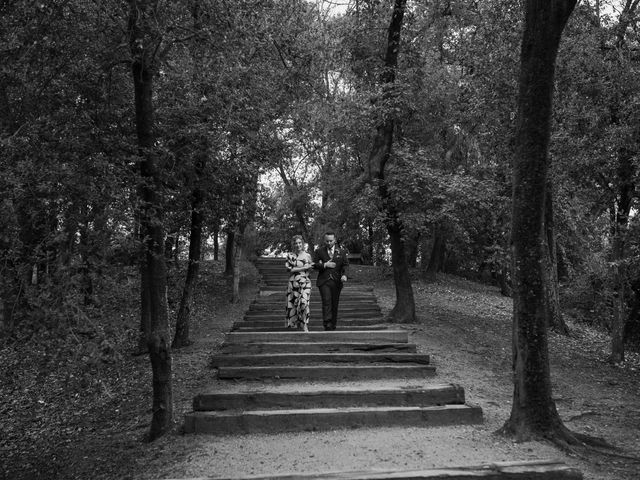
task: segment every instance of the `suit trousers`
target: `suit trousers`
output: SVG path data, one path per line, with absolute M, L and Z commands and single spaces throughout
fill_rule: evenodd
M 336 328 L 339 299 L 340 293 L 342 286 L 337 282 L 331 279 L 330 279 L 318 287 L 319 288 L 322 302 L 322 311 L 323 325 L 326 330 L 335 330 Z

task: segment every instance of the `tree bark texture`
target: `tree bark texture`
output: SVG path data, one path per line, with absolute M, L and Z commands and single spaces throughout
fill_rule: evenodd
M 611 327 L 611 351 L 610 360 L 613 364 L 623 362 L 625 358 L 625 337 L 624 333 L 628 312 L 628 290 L 629 275 L 624 262 L 627 255 L 626 239 L 631 209 L 634 197 L 636 168 L 632 160 L 634 153 L 623 147 L 618 153 L 618 164 L 617 173 L 618 193 L 615 207 L 614 224 L 612 228 L 613 238 L 611 256 L 611 262 L 613 270 L 613 280 L 615 292 L 613 302 L 614 312 Z
M 433 232 L 433 241 L 430 255 L 426 270 L 426 274 L 428 278 L 434 277 L 437 272 L 443 271 L 445 262 L 446 252 L 446 237 L 439 227 L 436 225 Z
M 385 182 L 385 167 L 391 155 L 395 122 L 391 117 L 385 116 L 384 120 L 378 125 L 368 160 L 368 168 L 369 182 L 377 181 L 379 194 L 385 211 L 387 228 L 390 237 L 396 294 L 396 303 L 390 315 L 390 320 L 399 323 L 408 323 L 415 322 L 415 305 L 407 261 L 404 242 L 402 237 L 403 227 Z M 391 95 L 395 81 L 402 25 L 407 0 L 395 0 L 392 17 L 389 28 L 385 64 L 381 77 L 382 86 L 386 95 Z
M 160 168 L 154 153 L 154 127 L 153 82 L 156 65 L 154 56 L 160 41 L 160 36 L 157 30 L 157 0 L 130 0 L 129 29 L 136 116 L 136 124 L 142 182 L 140 189 L 141 216 L 140 223 L 144 249 L 141 271 L 141 283 L 143 303 L 142 319 L 150 322 L 147 338 L 147 344 L 152 370 L 153 404 L 149 438 L 153 440 L 167 432 L 173 424 L 173 403 L 171 377 L 172 364 L 166 292 L 167 276 L 163 247 L 164 241 L 162 206 L 159 190 L 161 185 Z
M 557 243 L 555 229 L 554 214 L 553 189 L 552 182 L 548 179 L 545 201 L 544 228 L 545 248 L 544 247 L 545 259 L 545 264 L 544 269 L 547 275 L 546 284 L 546 293 L 547 311 L 546 315 L 549 327 L 564 335 L 568 335 L 569 331 L 568 327 L 562 315 L 560 306 L 558 274 Z
M 234 237 L 233 260 L 234 266 L 232 280 L 232 295 L 231 302 L 236 303 L 240 302 L 240 279 L 241 271 L 240 264 L 242 256 L 244 233 L 247 225 L 243 222 L 239 225 Z
M 202 231 L 204 222 L 203 208 L 204 200 L 204 192 L 200 185 L 200 179 L 204 169 L 205 158 L 199 158 L 196 163 L 196 185 L 192 191 L 191 208 L 191 222 L 189 242 L 189 255 L 187 271 L 180 305 L 176 321 L 176 329 L 172 346 L 174 348 L 179 348 L 192 344 L 189 335 L 190 315 L 193 293 L 198 276 L 201 258 Z
M 202 233 L 204 222 L 203 210 L 205 195 L 202 183 L 208 152 L 208 142 L 204 138 L 198 145 L 199 149 L 194 156 L 193 186 L 191 196 L 191 220 L 189 240 L 189 254 L 187 271 L 180 304 L 176 320 L 175 334 L 173 339 L 172 348 L 180 348 L 192 344 L 189 334 L 190 326 L 190 315 L 194 290 L 198 277 L 201 259 Z M 194 0 L 191 11 L 194 30 L 197 34 L 192 41 L 190 46 L 191 56 L 194 63 L 194 71 L 192 77 L 192 89 L 201 89 L 199 80 L 202 67 L 202 48 L 199 36 L 202 30 L 200 0 Z
M 213 256 L 214 261 L 218 261 L 219 259 L 219 235 L 220 229 L 218 220 L 215 220 L 213 226 L 212 230 L 213 242 L 213 252 L 214 258 Z
M 527 0 L 525 4 L 525 23 L 521 51 L 521 66 L 519 82 L 518 117 L 513 175 L 512 243 L 514 268 L 513 275 L 514 314 L 513 319 L 513 356 L 514 390 L 512 409 L 504 430 L 515 435 L 520 441 L 539 436 L 555 436 L 563 426 L 552 398 L 548 347 L 545 257 L 544 223 L 551 119 L 556 55 L 563 30 L 577 0 Z
M 228 227 L 227 234 L 227 239 L 225 247 L 225 269 L 224 274 L 227 276 L 233 275 L 234 269 L 234 245 L 236 232 Z

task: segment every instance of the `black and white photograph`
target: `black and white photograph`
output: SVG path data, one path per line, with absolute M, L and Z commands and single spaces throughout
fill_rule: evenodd
M 640 0 L 0 0 L 0 480 L 640 480 Z

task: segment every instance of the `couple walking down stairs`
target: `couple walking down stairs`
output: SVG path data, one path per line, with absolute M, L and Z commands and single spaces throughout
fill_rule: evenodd
M 193 401 L 193 412 L 186 415 L 184 427 L 186 433 L 229 435 L 261 434 L 278 436 L 273 442 L 280 442 L 284 432 L 307 432 L 342 431 L 346 429 L 423 428 L 477 424 L 483 422 L 482 409 L 466 402 L 464 387 L 438 379 L 429 355 L 417 351 L 416 344 L 410 342 L 408 330 L 385 323 L 372 287 L 353 281 L 346 285 L 341 294 L 337 331 L 323 332 L 317 290 L 312 291 L 310 332 L 287 330 L 284 323 L 284 288 L 288 274 L 284 268 L 284 258 L 261 258 L 256 261 L 261 280 L 259 293 L 242 320 L 234 323 L 212 365 L 217 371 L 218 383 L 214 391 L 197 395 Z M 473 478 L 494 479 L 582 479 L 581 472 L 561 462 L 549 460 L 530 460 L 519 462 L 501 462 L 415 471 L 381 470 L 374 463 L 368 471 L 338 471 L 330 464 L 319 474 L 284 467 L 281 472 L 260 476 L 223 478 L 280 478 L 401 479 L 406 478 L 453 479 Z

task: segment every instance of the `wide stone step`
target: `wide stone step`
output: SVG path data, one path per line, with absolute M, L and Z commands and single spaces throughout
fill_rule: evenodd
M 290 277 L 288 274 L 284 274 L 282 275 L 266 275 L 268 276 L 261 275 L 260 283 L 264 285 L 280 285 L 282 286 L 286 285 Z M 347 284 L 351 288 L 356 289 L 359 287 L 365 288 L 369 288 L 359 281 L 354 279 L 350 279 L 345 285 L 344 283 L 344 288 L 347 288 Z M 311 276 L 310 279 L 311 283 L 315 286 L 317 280 L 315 276 Z
M 352 297 L 340 297 L 340 306 L 361 306 L 378 305 L 376 298 L 374 296 Z M 260 300 L 252 302 L 250 306 L 254 305 L 256 306 L 261 305 L 280 306 L 285 302 L 286 298 L 284 291 L 281 295 L 265 297 L 265 300 Z M 321 299 L 320 295 L 316 292 L 312 292 L 311 299 Z
M 282 325 L 261 327 L 249 327 L 240 325 L 232 327 L 232 331 L 245 332 L 289 332 L 293 329 Z M 336 331 L 356 331 L 379 330 L 386 330 L 392 328 L 388 325 L 383 324 L 358 326 L 349 325 L 345 326 L 338 323 L 336 327 Z M 324 331 L 324 326 L 317 324 L 310 324 L 308 327 L 309 332 L 319 332 Z
M 449 425 L 473 424 L 483 421 L 481 408 L 464 405 L 421 406 L 360 407 L 296 409 L 246 411 L 239 413 L 229 411 L 211 412 L 192 412 L 185 416 L 185 433 L 231 434 L 246 433 L 274 433 L 292 431 L 314 431 L 368 427 L 406 426 L 415 427 L 431 427 Z
M 338 314 L 363 315 L 367 315 L 381 313 L 381 309 L 376 305 L 372 305 L 370 306 L 365 306 L 357 308 L 340 306 L 338 309 Z M 256 306 L 248 309 L 245 315 L 270 314 L 277 314 L 284 315 L 285 311 L 285 302 L 280 303 L 282 304 L 271 306 Z M 322 310 L 321 305 L 317 302 L 312 301 L 310 305 L 310 312 L 320 313 Z
M 350 302 L 359 303 L 373 303 L 377 304 L 377 297 L 371 293 L 366 292 L 355 294 L 346 294 L 343 289 L 340 296 L 340 303 L 346 303 Z M 259 296 L 251 303 L 253 304 L 280 304 L 286 296 L 286 288 L 281 288 L 279 290 Z M 312 298 L 320 298 L 319 290 L 312 288 L 311 295 Z
M 275 315 L 272 317 L 245 317 L 245 320 L 236 322 L 234 323 L 232 328 L 241 327 L 263 328 L 264 327 L 285 327 L 284 315 Z M 388 327 L 393 324 L 384 323 L 380 317 L 364 318 L 351 318 L 341 317 L 337 326 L 347 328 L 351 326 L 371 326 L 383 324 Z M 311 318 L 310 325 L 312 326 L 316 323 L 319 328 L 322 321 Z
M 402 365 L 381 363 L 369 365 L 347 365 L 325 364 L 290 366 L 277 365 L 233 367 L 218 367 L 218 378 L 225 380 L 233 379 L 238 380 L 242 379 L 247 380 L 275 379 L 280 380 L 319 380 L 330 381 L 348 379 L 368 379 L 427 378 L 435 375 L 435 367 L 431 365 Z
M 212 359 L 211 365 L 215 367 L 241 366 L 294 365 L 307 365 L 319 363 L 341 363 L 360 364 L 364 363 L 373 364 L 377 363 L 396 364 L 422 364 L 427 365 L 431 362 L 428 354 L 399 353 L 389 353 L 381 352 L 379 353 L 291 353 L 269 354 L 241 354 L 231 355 L 227 354 L 215 355 Z
M 219 392 L 203 393 L 193 398 L 193 411 L 232 410 L 238 411 L 245 410 L 293 409 L 312 408 L 335 408 L 385 406 L 429 406 L 453 404 L 465 404 L 464 389 L 460 386 L 452 384 L 438 384 L 414 386 L 403 390 L 380 387 L 375 388 L 341 387 L 337 389 L 306 389 L 283 391 L 255 391 L 220 393 Z
M 385 321 L 381 312 L 338 312 L 337 320 L 338 324 L 344 321 L 349 321 L 353 322 L 357 321 L 368 322 L 371 324 L 384 323 Z M 276 312 L 260 311 L 248 312 L 242 319 L 246 321 L 275 321 L 284 324 L 285 318 L 284 310 L 281 312 Z M 321 312 L 310 311 L 310 322 L 315 322 L 322 323 L 322 316 Z
M 248 477 L 233 477 L 233 480 L 373 480 L 518 480 L 583 480 L 582 472 L 562 462 L 551 460 L 546 461 L 501 462 L 494 462 L 481 465 L 440 468 L 407 471 L 393 470 L 322 472 L 289 473 L 273 475 L 252 475 Z M 209 480 L 200 476 L 198 479 L 183 479 L 186 480 Z
M 371 293 L 355 294 L 341 294 L 340 299 L 340 303 L 373 303 L 377 304 L 377 297 Z M 285 296 L 285 289 L 282 289 L 282 291 L 278 293 L 257 297 L 251 304 L 280 304 Z M 313 290 L 311 295 L 319 297 L 319 292 Z
M 370 293 L 374 290 L 372 286 L 370 286 L 363 284 L 350 283 L 350 284 L 344 286 L 341 292 L 341 295 L 353 292 L 354 295 Z M 268 283 L 262 282 L 262 289 L 266 285 L 267 289 L 272 291 L 268 295 L 276 294 L 278 291 L 282 291 L 286 290 L 287 279 L 283 279 L 277 282 L 273 281 Z M 312 285 L 315 290 L 316 288 L 315 283 L 312 279 Z
M 227 343 L 223 344 L 221 349 L 222 353 L 234 354 L 238 353 L 251 354 L 276 353 L 321 353 L 342 352 L 347 353 L 351 352 L 355 353 L 360 352 L 397 352 L 416 353 L 416 345 L 412 343 L 406 343 L 382 342 L 376 343 L 352 341 L 350 342 L 330 341 L 332 342 L 320 342 L 312 343 L 290 342 L 248 343 Z
M 403 343 L 408 342 L 408 332 L 404 330 L 394 330 L 389 329 L 378 331 L 337 331 L 309 332 L 302 335 L 298 331 L 288 332 L 231 332 L 226 335 L 226 343 L 246 343 L 291 342 L 310 343 L 319 342 L 323 343 L 336 341 L 343 342 L 397 343 Z
M 260 314 L 277 314 L 284 315 L 286 305 L 284 301 L 276 305 L 256 305 L 250 308 L 246 311 L 246 315 L 253 314 L 251 315 Z M 338 314 L 344 313 L 347 314 L 370 314 L 381 313 L 381 310 L 379 306 L 375 304 L 370 304 L 370 305 L 355 307 L 339 306 L 338 310 Z M 310 312 L 321 312 L 322 308 L 319 301 L 316 302 L 312 300 L 310 306 Z

